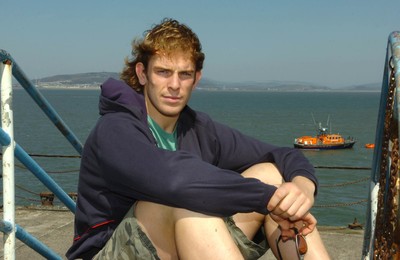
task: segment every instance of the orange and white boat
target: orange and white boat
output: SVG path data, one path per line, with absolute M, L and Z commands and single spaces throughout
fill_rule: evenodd
M 345 138 L 339 134 L 334 134 L 328 133 L 328 129 L 321 126 L 320 122 L 317 129 L 317 136 L 302 136 L 294 140 L 294 148 L 305 149 L 324 150 L 341 149 L 345 149 L 352 148 L 355 143 L 356 143 L 355 139 L 351 137 Z M 328 120 L 329 123 L 329 117 Z M 315 119 L 314 122 L 315 124 Z
M 371 149 L 375 147 L 375 144 L 373 143 L 367 143 L 366 145 L 365 143 L 365 148 L 370 149 Z

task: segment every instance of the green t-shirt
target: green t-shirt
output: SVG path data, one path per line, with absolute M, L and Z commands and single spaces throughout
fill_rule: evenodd
M 176 151 L 176 127 L 172 134 L 164 131 L 150 116 L 147 117 L 148 123 L 148 124 L 153 135 L 157 142 L 157 146 L 160 148 L 172 151 Z

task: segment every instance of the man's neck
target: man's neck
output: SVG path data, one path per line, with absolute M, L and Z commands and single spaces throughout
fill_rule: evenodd
M 175 129 L 177 122 L 178 118 L 176 117 L 157 116 L 152 116 L 151 114 L 149 115 L 152 119 L 152 120 L 156 122 L 165 132 L 169 133 L 173 133 Z

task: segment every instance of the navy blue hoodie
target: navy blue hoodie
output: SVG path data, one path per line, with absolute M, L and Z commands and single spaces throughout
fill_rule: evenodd
M 290 181 L 296 176 L 305 176 L 317 184 L 313 167 L 298 150 L 273 146 L 244 135 L 238 131 L 213 121 L 206 114 L 195 111 L 186 106 L 180 115 L 177 129 L 178 151 L 169 151 L 158 148 L 155 140 L 147 124 L 147 115 L 143 96 L 121 81 L 109 79 L 102 85 L 99 106 L 101 116 L 88 138 L 84 146 L 79 177 L 77 205 L 75 219 L 75 236 L 73 244 L 67 253 L 68 259 L 81 258 L 90 258 L 102 248 L 131 206 L 138 200 L 149 201 L 166 205 L 183 208 L 213 216 L 230 216 L 239 212 L 257 212 L 268 215 L 266 207 L 276 188 L 252 178 L 244 178 L 239 174 L 251 166 L 261 162 L 274 162 L 286 181 Z

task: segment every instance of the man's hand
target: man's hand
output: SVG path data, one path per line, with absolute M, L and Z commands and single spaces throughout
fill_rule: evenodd
M 284 241 L 288 239 L 295 236 L 295 234 L 292 228 L 295 227 L 298 229 L 301 234 L 305 236 L 312 232 L 316 226 L 317 222 L 317 221 L 314 216 L 310 213 L 305 214 L 302 219 L 301 219 L 297 221 L 293 222 L 287 219 L 282 218 L 272 213 L 270 213 L 271 218 L 278 224 L 281 230 L 281 234 Z
M 284 219 L 287 219 L 291 221 L 296 221 L 300 219 L 307 213 L 308 213 L 314 202 L 314 196 L 315 186 L 313 182 L 306 178 L 298 176 L 294 178 L 292 182 L 287 183 L 277 186 L 278 188 L 275 192 L 268 204 L 267 207 L 268 210 L 275 215 L 279 216 Z
M 275 185 L 278 187 L 268 204 L 266 208 L 270 211 L 271 218 L 280 226 L 283 238 L 294 236 L 292 228 L 295 227 L 304 235 L 311 233 L 315 227 L 317 222 L 313 215 L 309 211 L 314 202 L 314 198 L 315 186 L 313 182 L 304 177 L 299 176 L 294 178 L 291 182 L 280 185 Z

